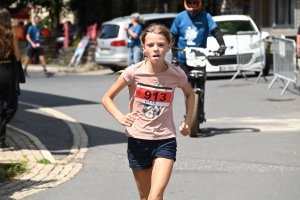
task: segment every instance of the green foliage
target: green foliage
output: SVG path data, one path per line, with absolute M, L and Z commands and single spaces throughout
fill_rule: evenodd
M 52 28 L 54 23 L 53 22 L 53 21 L 50 16 L 49 14 L 47 17 L 43 18 L 40 22 L 39 26 L 43 28 Z
M 4 163 L 0 164 L 0 182 L 2 182 L 13 179 L 13 178 L 22 174 L 28 171 L 28 165 L 27 161 L 20 161 L 19 163 L 15 163 L 5 164 Z
M 37 162 L 41 164 L 50 164 L 52 163 L 48 160 L 44 158 L 45 159 L 38 160 Z
M 52 23 L 58 22 L 61 11 L 67 7 L 67 8 L 72 9 L 69 6 L 64 4 L 62 0 L 1 0 L 0 3 L 0 7 L 9 6 L 16 2 L 16 8 L 21 8 L 28 7 L 33 5 L 36 8 L 40 7 L 41 8 L 45 8 L 47 12 L 48 10 L 50 14 L 51 15 L 49 15 L 52 21 Z M 69 0 L 72 2 L 75 0 Z M 38 12 L 38 9 L 35 11 Z

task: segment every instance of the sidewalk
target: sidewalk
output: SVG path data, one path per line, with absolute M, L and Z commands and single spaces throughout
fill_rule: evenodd
M 73 67 L 55 65 L 49 64 L 50 65 L 46 65 L 48 71 L 56 73 L 91 73 L 100 74 L 113 73 L 113 71 L 111 69 L 100 66 L 99 69 L 95 70 L 94 68 L 90 67 L 78 67 L 76 68 L 72 66 Z M 29 66 L 28 64 L 27 72 L 43 72 L 43 67 L 39 64 L 30 64 Z
M 75 176 L 83 167 L 81 161 L 87 151 L 88 139 L 86 133 L 81 125 L 74 119 L 60 112 L 50 108 L 41 107 L 37 105 L 29 104 L 20 101 L 20 105 L 26 105 L 38 111 L 35 112 L 44 112 L 57 120 L 61 120 L 66 123 L 73 136 L 73 143 L 68 155 L 62 159 L 54 158 L 51 153 L 39 139 L 34 135 L 12 126 L 8 125 L 7 130 L 7 144 L 12 148 L 8 150 L 0 150 L 0 163 L 18 163 L 22 161 L 27 161 L 29 171 L 11 181 L 7 181 L 3 183 L 0 183 L 0 200 L 22 199 L 28 196 L 56 186 L 69 180 Z M 41 164 L 39 161 L 43 159 L 47 159 L 51 164 Z

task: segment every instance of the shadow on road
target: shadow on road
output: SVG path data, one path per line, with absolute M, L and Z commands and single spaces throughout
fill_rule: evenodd
M 9 124 L 14 126 L 31 134 L 37 137 L 56 158 L 62 159 L 69 155 L 73 142 L 73 135 L 68 125 L 61 120 L 53 117 L 35 108 L 20 103 L 16 114 Z M 28 103 L 40 105 L 44 107 L 74 106 L 81 105 L 93 105 L 97 104 L 102 105 L 98 102 L 89 101 L 55 95 L 37 92 L 33 92 L 24 90 L 20 97 L 20 101 Z M 103 145 L 122 143 L 127 143 L 127 138 L 124 133 L 84 124 L 82 124 L 88 135 L 89 139 L 89 147 Z
M 61 120 L 48 115 L 44 113 L 29 106 L 20 104 L 18 110 L 16 114 L 10 123 L 10 125 L 14 126 L 31 134 L 37 137 L 55 157 L 62 159 L 70 153 L 69 151 L 73 144 L 73 136 L 68 125 Z M 81 124 L 87 133 L 89 138 L 89 147 L 105 145 L 120 143 L 127 143 L 127 138 L 124 132 L 119 132 L 98 127 L 85 124 Z
M 197 137 L 211 137 L 217 135 L 223 134 L 240 133 L 258 132 L 260 132 L 260 129 L 252 128 L 216 128 L 212 127 L 210 128 L 202 128 L 198 134 Z
M 55 180 L 48 180 L 36 181 L 28 179 L 24 180 L 16 179 L 15 180 L 9 181 L 7 181 L 7 184 L 10 184 L 11 188 L 10 186 L 8 190 L 7 189 L 5 182 L 6 183 L 5 181 L 3 185 L 0 186 L 1 195 L 0 193 L 0 199 L 4 200 L 15 200 L 16 198 L 9 197 L 12 196 L 16 193 L 20 192 L 20 189 L 26 188 L 26 190 L 41 188 L 39 189 L 48 188 L 50 187 L 45 184 L 50 184 L 60 180 L 53 179 Z
M 42 93 L 38 92 L 35 92 L 23 90 L 21 92 L 20 101 L 29 102 L 33 104 L 41 105 L 45 107 L 51 107 L 68 106 L 81 105 L 100 104 L 99 102 L 96 102 L 78 99 L 51 94 Z

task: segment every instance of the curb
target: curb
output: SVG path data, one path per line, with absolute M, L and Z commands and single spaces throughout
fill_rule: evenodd
M 93 72 L 98 74 L 109 73 L 113 73 L 113 71 L 112 70 L 108 68 L 102 67 L 99 69 L 95 69 L 87 67 L 77 67 L 77 68 L 65 66 L 51 65 L 46 65 L 47 70 L 51 72 L 58 73 L 79 73 L 77 74 L 86 73 L 93 73 Z M 27 72 L 43 72 L 43 67 L 40 65 L 28 65 L 27 70 Z
M 73 144 L 68 156 L 61 160 L 55 160 L 51 154 L 44 145 L 40 142 L 38 138 L 27 132 L 12 126 L 8 126 L 8 138 L 9 144 L 14 144 L 16 151 L 8 151 L 6 157 L 12 157 L 15 155 L 27 160 L 30 170 L 29 172 L 18 177 L 14 181 L 8 182 L 0 183 L 0 199 L 14 199 L 18 200 L 34 194 L 54 187 L 67 181 L 76 176 L 83 167 L 83 165 L 79 162 L 84 158 L 85 154 L 88 150 L 88 138 L 87 134 L 80 123 L 74 119 L 63 113 L 54 109 L 24 102 L 19 102 L 19 104 L 26 105 L 47 113 L 58 119 L 60 119 L 67 123 L 73 135 Z M 41 164 L 36 162 L 43 158 L 45 158 L 52 162 L 51 164 Z
M 49 160 L 52 164 L 56 164 L 56 161 L 50 152 L 41 142 L 37 137 L 25 131 L 15 127 L 11 125 L 7 125 L 8 128 L 12 130 L 10 131 L 18 132 L 28 137 L 36 146 L 41 152 L 41 153 L 45 159 Z

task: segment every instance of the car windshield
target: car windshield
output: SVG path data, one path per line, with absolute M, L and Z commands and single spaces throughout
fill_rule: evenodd
M 217 25 L 220 29 L 224 36 L 225 35 L 235 35 L 240 31 L 255 31 L 253 26 L 252 26 L 250 21 L 243 21 L 236 20 L 232 21 L 222 21 L 216 22 Z
M 98 38 L 105 39 L 111 38 L 115 38 L 118 37 L 119 29 L 120 27 L 117 25 L 103 25 L 100 30 L 100 32 L 98 36 Z

